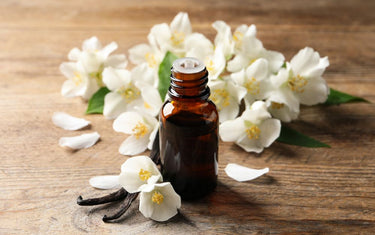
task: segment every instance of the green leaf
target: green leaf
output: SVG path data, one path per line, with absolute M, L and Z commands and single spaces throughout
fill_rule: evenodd
M 104 102 L 104 98 L 106 94 L 110 92 L 110 90 L 106 87 L 102 87 L 95 93 L 93 95 L 90 99 L 88 103 L 88 108 L 87 106 L 86 114 L 102 114 L 103 112 Z
M 170 85 L 170 77 L 172 64 L 178 57 L 172 53 L 168 51 L 165 56 L 159 67 L 158 74 L 159 79 L 158 90 L 161 97 L 162 101 L 164 101 L 166 94 Z
M 361 102 L 365 102 L 369 103 L 369 101 L 365 100 L 365 99 L 347 94 L 330 88 L 330 93 L 325 103 L 323 104 L 328 105 L 336 105 L 346 103 Z
M 330 149 L 330 146 L 326 144 L 314 139 L 299 132 L 284 125 L 282 125 L 280 135 L 277 141 L 283 143 L 291 145 L 295 145 L 300 146 L 313 148 L 324 147 L 329 147 Z

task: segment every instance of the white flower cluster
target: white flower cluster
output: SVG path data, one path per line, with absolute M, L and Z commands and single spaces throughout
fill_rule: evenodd
M 247 151 L 260 152 L 278 138 L 280 131 L 280 121 L 289 122 L 297 118 L 300 110 L 300 104 L 313 105 L 324 102 L 328 97 L 329 89 L 322 75 L 329 63 L 328 57 L 321 58 L 319 53 L 307 47 L 299 51 L 289 62 L 285 62 L 284 56 L 278 52 L 267 50 L 256 36 L 256 26 L 241 25 L 232 32 L 231 27 L 222 21 L 215 21 L 212 26 L 218 32 L 213 43 L 202 34 L 193 32 L 187 13 L 179 13 L 169 25 L 165 23 L 153 26 L 148 36 L 148 43 L 137 45 L 129 49 L 129 60 L 136 66 L 130 70 L 125 69 L 127 62 L 124 55 L 109 55 L 118 47 L 114 42 L 103 48 L 95 37 L 83 42 L 83 50 L 73 49 L 68 55 L 73 62 L 63 63 L 60 68 L 62 72 L 68 79 L 61 90 L 64 96 L 81 96 L 87 100 L 101 86 L 106 86 L 111 92 L 105 96 L 103 115 L 108 118 L 118 118 L 114 124 L 114 129 L 132 135 L 120 146 L 120 154 L 133 155 L 143 152 L 154 138 L 154 131 L 157 126 L 156 116 L 162 104 L 162 100 L 158 92 L 158 74 L 159 66 L 168 50 L 179 57 L 195 57 L 204 62 L 209 73 L 210 98 L 216 105 L 219 112 L 220 128 L 219 132 L 223 141 L 233 141 Z M 240 106 L 244 100 L 245 110 L 239 118 Z
M 132 193 L 140 192 L 140 199 L 139 210 L 146 218 L 150 218 L 157 221 L 165 221 L 177 214 L 177 209 L 181 208 L 181 198 L 174 190 L 172 186 L 169 182 L 162 182 L 162 176 L 154 162 L 147 156 L 130 157 L 121 167 L 121 173 L 118 180 L 119 183 L 127 192 Z

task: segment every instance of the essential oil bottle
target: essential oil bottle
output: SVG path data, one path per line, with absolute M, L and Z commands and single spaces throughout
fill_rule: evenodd
M 208 79 L 208 72 L 202 62 L 194 58 L 187 57 L 175 60 L 171 71 L 171 83 L 168 92 L 169 97 L 162 107 L 160 114 L 160 146 L 161 168 L 164 181 L 170 181 L 176 192 L 185 200 L 190 200 L 202 197 L 214 190 L 216 186 L 218 171 L 218 113 L 215 105 L 212 101 L 208 99 L 210 95 L 210 90 L 207 85 Z

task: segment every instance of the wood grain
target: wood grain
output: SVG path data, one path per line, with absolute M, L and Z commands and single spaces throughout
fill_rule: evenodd
M 114 40 L 120 45 L 119 52 L 124 54 L 131 46 L 145 41 L 149 30 L 154 24 L 171 21 L 178 11 L 188 11 L 194 30 L 213 39 L 215 32 L 211 27 L 212 22 L 221 19 L 236 27 L 240 24 L 256 24 L 259 36 L 266 48 L 280 51 L 289 59 L 300 49 L 308 45 L 319 51 L 322 56 L 329 56 L 331 64 L 324 76 L 330 87 L 375 101 L 375 43 L 375 2 L 363 0 L 271 1 L 213 1 L 141 1 L 119 0 L 96 1 L 70 0 L 63 1 L 43 0 L 24 1 L 2 0 L 0 4 L 0 175 L 0 234 L 135 234 L 139 233 L 170 234 L 204 233 L 211 234 L 258 234 L 280 233 L 309 234 L 372 234 L 375 230 L 375 107 L 371 104 L 351 104 L 339 106 L 303 108 L 299 120 L 291 124 L 297 129 L 331 145 L 331 149 L 309 149 L 275 143 L 261 154 L 251 154 L 230 143 L 220 143 L 219 184 L 214 194 L 196 202 L 183 202 L 180 215 L 165 223 L 158 223 L 144 218 L 138 211 L 136 202 L 119 223 L 104 224 L 101 220 L 102 215 L 110 213 L 117 205 L 111 205 L 81 208 L 74 203 L 78 195 L 89 196 L 106 195 L 107 191 L 94 190 L 88 184 L 88 178 L 97 175 L 119 173 L 120 164 L 127 159 L 116 151 L 126 136 L 112 131 L 112 122 L 99 115 L 84 116 L 92 122 L 91 128 L 76 132 L 67 132 L 52 125 L 51 116 L 54 111 L 64 111 L 82 118 L 87 104 L 80 99 L 70 99 L 60 96 L 60 88 L 65 79 L 58 71 L 59 64 L 64 61 L 69 50 L 95 34 L 104 44 Z M 237 183 L 226 176 L 223 169 L 229 161 L 255 168 L 269 167 L 271 171 L 265 176 L 247 183 Z M 91 148 L 75 152 L 67 151 L 56 144 L 61 136 L 69 136 L 96 130 L 102 135 L 101 141 Z

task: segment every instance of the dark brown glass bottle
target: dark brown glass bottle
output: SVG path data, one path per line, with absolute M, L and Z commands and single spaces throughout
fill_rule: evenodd
M 188 200 L 200 198 L 212 191 L 216 186 L 218 170 L 218 115 L 215 104 L 209 99 L 210 91 L 207 85 L 208 79 L 208 73 L 203 63 L 194 58 L 183 58 L 175 61 L 171 70 L 171 84 L 168 91 L 169 98 L 164 104 L 160 113 L 160 148 L 162 171 L 164 181 L 170 181 L 175 190 L 183 199 Z

